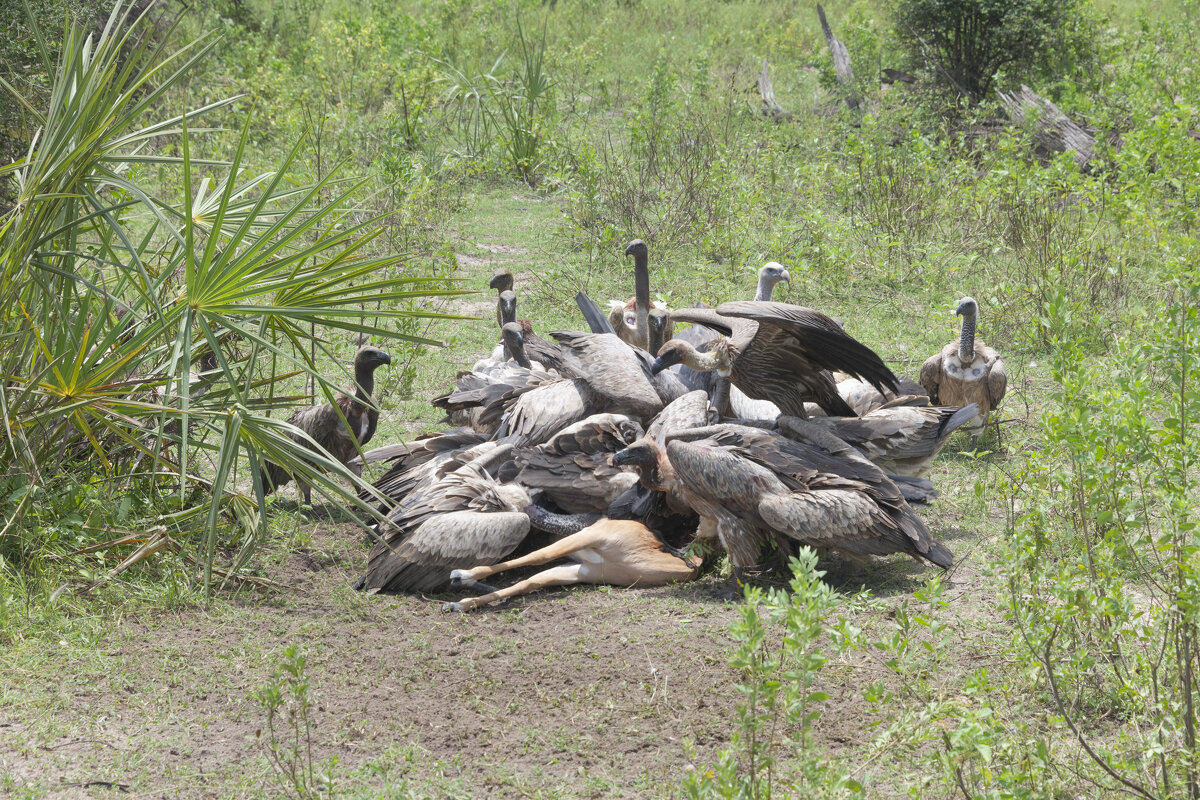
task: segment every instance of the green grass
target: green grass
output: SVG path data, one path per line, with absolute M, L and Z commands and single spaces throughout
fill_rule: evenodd
M 650 240 L 653 293 L 677 305 L 750 297 L 762 262 L 782 260 L 794 278 L 786 300 L 826 311 L 908 377 L 958 331 L 951 305 L 964 293 L 981 300 L 981 336 L 1003 353 L 1010 377 L 1002 440 L 985 439 L 981 456 L 953 441 L 930 474 L 942 496 L 923 516 L 962 564 L 947 576 L 942 608 L 914 598 L 932 572 L 911 562 L 826 566 L 840 597 L 870 592 L 824 625 L 851 624 L 854 644 L 819 671 L 816 687 L 830 695 L 805 753 L 784 739 L 793 727 L 771 728 L 783 773 L 807 774 L 809 755 L 850 773 L 866 797 L 1117 797 L 1121 790 L 1083 754 L 1050 696 L 1043 671 L 1014 628 L 1008 593 L 1015 574 L 1048 626 L 1063 607 L 1081 615 L 1061 623 L 1076 637 L 1055 663 L 1076 679 L 1084 733 L 1124 775 L 1153 775 L 1152 747 L 1135 733 L 1164 721 L 1139 694 L 1146 684 L 1109 676 L 1103 631 L 1197 624 L 1189 614 L 1149 621 L 1087 604 L 1102 593 L 1152 590 L 1143 568 L 1111 531 L 1088 528 L 1108 510 L 1102 490 L 1139 473 L 1106 448 L 1127 446 L 1147 465 L 1176 451 L 1166 432 L 1149 448 L 1131 432 L 1172 415 L 1159 400 L 1171 387 L 1152 369 L 1150 396 L 1119 406 L 1119 379 L 1148 357 L 1135 344 L 1178 353 L 1155 314 L 1189 295 L 1171 280 L 1195 277 L 1198 154 L 1191 137 L 1200 72 L 1190 26 L 1194 3 L 1105 3 L 1104 72 L 1042 88 L 1072 114 L 1122 135 L 1122 150 L 1102 153 L 1097 171 L 1081 175 L 1067 159 L 1040 159 L 1020 132 L 978 135 L 975 118 L 953 126 L 900 86 L 883 91 L 873 78 L 892 62 L 885 8 L 869 1 L 828 8 L 834 31 L 848 43 L 869 113 L 856 121 L 836 109 L 829 58 L 812 9 L 792 2 L 454 3 L 248 2 L 188 10 L 178 36 L 216 29 L 225 37 L 195 75 L 163 97 L 169 114 L 242 90 L 252 96 L 211 116 L 236 132 L 255 108 L 242 161 L 252 175 L 272 169 L 303 135 L 294 181 L 315 183 L 340 162 L 367 180 L 352 218 L 387 215 L 369 254 L 405 252 L 404 269 L 480 292 L 417 306 L 478 317 L 401 328 L 445 342 L 445 348 L 404 348 L 378 378 L 383 414 L 375 445 L 438 429 L 439 414 L 427 402 L 496 342 L 487 277 L 500 265 L 516 272 L 520 311 L 540 333 L 583 326 L 572 297 L 582 288 L 600 303 L 632 293 L 626 241 Z M 732 587 L 718 572 L 689 587 L 637 592 L 591 588 L 550 593 L 473 617 L 443 616 L 427 599 L 364 597 L 347 586 L 366 561 L 361 534 L 328 507 L 333 523 L 296 508 L 291 488 L 270 500 L 271 536 L 248 570 L 285 586 L 274 593 L 231 584 L 205 600 L 194 566 L 163 553 L 85 595 L 74 592 L 126 556 L 62 557 L 109 525 L 136 528 L 158 511 L 155 493 L 130 494 L 130 502 L 79 464 L 29 512 L 29 528 L 0 536 L 0 723 L 0 794 L 57 797 L 63 780 L 128 783 L 135 795 L 278 797 L 283 789 L 261 749 L 262 710 L 253 700 L 291 644 L 304 652 L 320 710 L 314 738 L 318 761 L 337 757 L 334 794 L 353 798 L 479 796 L 586 797 L 678 796 L 687 777 L 709 775 L 739 727 L 736 684 L 754 677 L 728 668 L 736 606 L 713 596 Z M 517 17 L 527 34 L 547 19 L 545 70 L 554 83 L 553 127 L 529 182 L 516 178 L 500 126 L 469 142 L 442 98 L 450 63 L 470 78 L 514 66 Z M 779 127 L 758 117 L 752 80 L 767 56 L 779 100 L 797 119 Z M 1197 501 L 1184 487 L 1132 515 L 1162 533 L 1177 507 L 1185 520 Z M 346 331 L 321 330 L 330 345 L 317 370 L 339 384 L 354 348 Z M 1070 596 L 1058 578 L 1086 562 L 1085 542 L 1104 548 L 1097 579 Z M 237 152 L 237 136 L 197 133 L 194 145 L 214 157 Z M 400 118 L 400 93 L 425 102 L 408 147 Z M 1092 464 L 1078 475 L 1096 493 L 1069 496 L 1070 464 Z M 776 790 L 807 797 L 834 790 L 799 782 Z M 180 177 L 164 172 L 148 182 L 177 193 Z M 1089 389 L 1067 391 L 1073 359 Z M 11 516 L 15 487 L 5 475 L 0 497 Z M 1190 543 L 1171 556 L 1190 575 Z M 36 559 L 28 550 L 31 531 L 48 543 Z M 905 603 L 915 621 L 900 631 Z

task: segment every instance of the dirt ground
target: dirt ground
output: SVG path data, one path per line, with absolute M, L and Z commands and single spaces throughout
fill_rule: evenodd
M 44 668 L 11 677 L 22 683 L 0 696 L 0 770 L 15 796 L 65 798 L 116 796 L 154 798 L 274 797 L 283 791 L 266 760 L 266 713 L 253 694 L 267 683 L 288 644 L 304 654 L 315 707 L 311 737 L 315 762 L 336 757 L 342 796 L 387 797 L 658 797 L 675 795 L 687 769 L 710 765 L 735 728 L 738 674 L 727 664 L 732 642 L 729 627 L 740 611 L 736 585 L 711 574 L 692 584 L 650 589 L 591 587 L 553 590 L 468 615 L 442 612 L 439 598 L 367 596 L 350 589 L 366 557 L 362 537 L 349 525 L 320 523 L 303 546 L 284 553 L 262 571 L 280 590 L 236 595 L 207 611 L 189 610 L 151 620 L 127 617 L 89 651 L 64 640 L 60 652 L 43 652 Z M 829 712 L 817 723 L 817 741 L 832 754 L 852 752 L 868 738 L 860 712 L 862 685 L 879 677 L 867 662 L 849 674 L 828 668 Z M 904 596 L 933 572 L 901 558 L 868 569 L 848 565 L 831 578 L 849 588 L 867 579 L 878 596 Z M 968 557 L 950 584 L 952 595 L 967 596 L 978 575 Z M 963 551 L 966 533 L 941 531 L 948 544 Z
M 28 693 L 53 696 L 53 718 L 28 720 L 16 709 L 0 718 L 0 769 L 45 797 L 88 797 L 113 790 L 135 797 L 227 797 L 258 792 L 249 776 L 264 780 L 263 709 L 250 695 L 265 684 L 285 647 L 294 644 L 306 657 L 317 708 L 312 736 L 318 761 L 336 755 L 340 769 L 354 770 L 378 757 L 400 752 L 386 778 L 425 784 L 433 797 L 449 782 L 470 787 L 469 797 L 513 796 L 523 784 L 573 785 L 567 796 L 644 796 L 654 784 L 675 784 L 692 758 L 710 760 L 731 729 L 736 677 L 727 664 L 728 627 L 737 612 L 727 585 L 714 577 L 686 586 L 639 590 L 588 587 L 554 591 L 467 616 L 440 611 L 440 603 L 424 598 L 364 596 L 349 589 L 364 560 L 350 527 L 323 525 L 313 531 L 310 548 L 290 553 L 267 573 L 284 588 L 277 594 L 244 596 L 217 612 L 189 612 L 154 620 L 127 619 L 86 659 L 61 658 L 46 652 L 47 672 L 24 676 Z

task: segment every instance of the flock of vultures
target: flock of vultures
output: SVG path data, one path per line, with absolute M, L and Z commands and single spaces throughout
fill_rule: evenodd
M 372 461 L 391 464 L 375 485 L 387 522 L 376 525 L 367 570 L 355 586 L 368 592 L 465 593 L 446 609 L 465 611 L 545 587 L 578 583 L 649 586 L 693 579 L 724 550 L 739 580 L 788 557 L 798 544 L 859 561 L 900 552 L 948 569 L 952 552 L 932 537 L 913 506 L 937 496 L 925 473 L 953 431 L 962 428 L 978 435 L 1007 388 L 1003 362 L 975 336 L 978 306 L 971 297 L 958 302 L 962 336 L 925 361 L 917 382 L 896 376 L 875 352 L 846 332 L 838 321 L 810 308 L 772 301 L 774 287 L 791 276 L 775 262 L 762 266 L 754 299 L 672 310 L 651 301 L 646 244 L 636 239 L 624 252 L 634 259 L 634 297 L 604 313 L 582 293 L 575 298 L 591 332 L 557 331 L 540 336 L 529 319 L 518 319 L 513 275 L 502 269 L 492 277 L 500 342 L 491 356 L 458 373 L 454 389 L 432 400 L 453 427 L 438 435 L 362 451 L 377 427 L 373 372 L 391 359 L 380 349 L 363 346 L 355 355 L 356 392 L 293 414 L 298 441 L 315 442 L 356 471 Z M 506 569 L 559 562 L 501 590 L 482 581 Z M 533 529 L 547 534 L 551 544 L 511 559 Z M 272 488 L 288 481 L 287 472 L 270 464 L 266 476 Z

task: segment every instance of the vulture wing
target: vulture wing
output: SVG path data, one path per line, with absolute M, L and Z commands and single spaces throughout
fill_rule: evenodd
M 919 373 L 919 383 L 928 395 L 931 403 L 940 403 L 938 388 L 942 375 L 942 353 L 939 352 L 925 361 Z
M 585 292 L 579 291 L 576 296 L 576 303 L 588 324 L 590 330 L 594 333 L 606 333 L 615 334 L 612 324 L 608 318 Z
M 831 318 L 812 309 L 783 303 L 756 301 L 736 301 L 721 304 L 716 311 L 727 316 L 756 321 L 760 326 L 755 346 L 761 341 L 771 349 L 780 348 L 793 359 L 811 366 L 817 370 L 839 370 L 867 381 L 882 392 L 886 389 L 895 392 L 898 387 L 898 379 L 875 352 L 848 334 Z
M 596 394 L 604 398 L 606 406 L 616 413 L 625 413 L 640 419 L 650 418 L 662 408 L 663 403 L 649 378 L 647 365 L 638 358 L 637 350 L 624 343 L 615 335 L 558 331 L 550 334 L 567 349 L 570 364 Z

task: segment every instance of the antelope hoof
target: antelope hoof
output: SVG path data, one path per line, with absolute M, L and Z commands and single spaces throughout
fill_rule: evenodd
M 468 570 L 456 569 L 451 571 L 450 580 L 450 586 L 459 587 L 471 586 L 475 584 L 476 580 L 472 578 Z
M 466 610 L 460 602 L 448 602 L 442 604 L 441 609 L 444 612 L 465 612 Z

